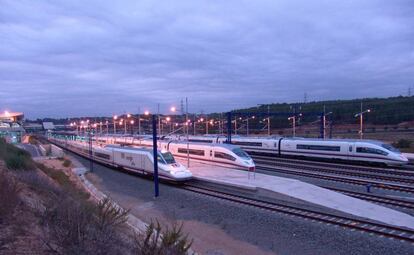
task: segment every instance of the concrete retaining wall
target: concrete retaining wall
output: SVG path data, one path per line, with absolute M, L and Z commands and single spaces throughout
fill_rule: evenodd
M 59 157 L 63 157 L 64 155 L 64 153 L 62 149 L 52 144 L 48 144 L 46 145 L 39 145 L 39 148 L 42 154 L 42 156 Z

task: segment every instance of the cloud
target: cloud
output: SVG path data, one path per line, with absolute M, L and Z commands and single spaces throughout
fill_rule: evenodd
M 306 91 L 310 100 L 398 95 L 405 92 L 411 84 L 414 71 L 414 16 L 414 8 L 410 1 L 296 1 L 124 1 L 12 1 L 2 0 L 0 11 L 0 110 L 4 108 L 24 111 L 28 117 L 91 115 L 103 115 L 126 111 L 135 112 L 138 107 L 155 110 L 158 102 L 165 111 L 173 104 L 178 105 L 181 98 L 188 97 L 191 111 L 223 111 L 263 103 L 300 101 Z

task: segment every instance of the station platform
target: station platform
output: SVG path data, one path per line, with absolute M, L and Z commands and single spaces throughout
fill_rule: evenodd
M 313 204 L 322 206 L 357 216 L 397 226 L 401 226 L 414 229 L 414 217 L 396 210 L 385 207 L 362 200 L 352 197 L 307 183 L 293 179 L 249 172 L 245 171 L 207 164 L 197 161 L 191 160 L 189 169 L 192 173 L 194 179 L 224 185 L 251 190 L 255 190 L 262 189 L 302 200 Z M 186 160 L 177 160 L 184 165 L 186 165 Z

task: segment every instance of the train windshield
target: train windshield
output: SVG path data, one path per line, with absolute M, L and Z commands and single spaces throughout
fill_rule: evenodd
M 161 152 L 161 154 L 167 164 L 172 164 L 176 163 L 176 162 L 173 156 L 170 152 Z
M 250 159 L 250 157 L 246 152 L 239 148 L 235 148 L 231 151 L 234 153 L 238 156 L 244 158 Z
M 391 145 L 387 144 L 383 144 L 380 146 L 390 151 L 397 153 L 401 153 L 400 151 Z

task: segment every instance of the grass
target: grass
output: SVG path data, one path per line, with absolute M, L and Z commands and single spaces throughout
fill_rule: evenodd
M 34 163 L 32 159 L 30 154 L 26 151 L 6 142 L 5 140 L 0 138 L 0 159 L 2 159 L 5 161 L 7 168 L 14 170 L 30 170 L 34 168 Z
M 37 168 L 44 172 L 47 175 L 51 178 L 66 192 L 72 195 L 81 199 L 87 199 L 91 196 L 89 194 L 77 188 L 76 186 L 70 179 L 62 170 L 50 168 L 43 164 L 38 162 L 34 163 L 36 164 Z
M 0 174 L 0 225 L 9 217 L 12 215 L 14 210 L 17 206 L 20 200 L 18 194 L 20 190 L 18 183 L 10 176 L 3 171 L 1 171 Z

